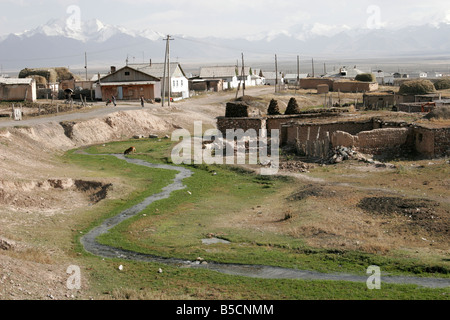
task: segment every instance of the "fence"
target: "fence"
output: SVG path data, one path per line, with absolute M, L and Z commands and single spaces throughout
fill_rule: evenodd
M 331 146 L 331 142 L 330 137 L 328 132 L 324 139 L 308 140 L 303 143 L 297 142 L 296 146 L 296 150 L 299 155 L 305 156 L 308 158 L 316 158 L 323 159 L 328 157 Z

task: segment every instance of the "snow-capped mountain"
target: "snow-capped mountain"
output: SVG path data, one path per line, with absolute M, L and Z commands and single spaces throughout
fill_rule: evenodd
M 345 25 L 333 26 L 318 24 L 293 26 L 286 30 L 263 32 L 253 36 L 231 38 L 219 38 L 215 37 L 197 38 L 184 35 L 172 35 L 175 40 L 171 42 L 172 60 L 183 62 L 234 64 L 244 52 L 248 61 L 273 61 L 274 54 L 289 57 L 300 55 L 304 58 L 314 57 L 320 59 L 355 59 L 415 56 L 448 56 L 450 52 L 450 23 L 436 23 L 420 26 L 412 26 L 396 29 L 353 29 Z M 166 35 L 148 28 L 141 30 L 129 30 L 120 26 L 107 25 L 98 20 L 82 21 L 79 25 L 59 20 L 53 20 L 34 29 L 6 36 L 0 39 L 0 62 L 5 70 L 18 70 L 27 67 L 68 66 L 75 68 L 83 68 L 85 52 L 88 56 L 88 65 L 107 69 L 110 65 L 123 66 L 126 60 L 131 63 L 147 62 L 151 59 L 156 62 L 164 62 L 165 43 L 163 39 Z
M 151 40 L 156 40 L 164 36 L 157 32 L 148 29 L 140 31 L 132 31 L 120 26 L 107 25 L 96 19 L 86 21 L 82 21 L 77 24 L 70 23 L 69 21 L 59 20 L 54 19 L 34 29 L 14 34 L 18 37 L 24 39 L 32 37 L 36 35 L 41 35 L 51 37 L 63 37 L 84 42 L 94 41 L 95 42 L 104 42 L 116 35 L 124 34 L 133 37 L 142 37 Z

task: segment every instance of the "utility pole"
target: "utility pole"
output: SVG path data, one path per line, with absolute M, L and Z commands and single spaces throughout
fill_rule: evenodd
M 167 75 L 168 95 L 168 106 L 170 106 L 170 98 L 171 92 L 170 83 L 171 79 L 170 72 L 170 47 L 169 42 L 175 39 L 171 39 L 169 34 L 168 36 L 167 34 L 167 38 L 162 40 L 166 41 L 166 50 L 165 54 L 164 71 L 163 81 L 162 90 L 162 106 L 164 106 L 165 102 L 165 97 L 166 87 L 165 89 L 166 81 L 166 72 L 167 70 Z
M 297 86 L 301 85 L 300 84 L 300 63 L 299 56 L 297 56 Z
M 86 77 L 86 81 L 88 81 L 88 77 L 87 62 L 87 54 L 85 51 L 85 69 Z
M 314 58 L 312 58 L 312 59 L 312 76 L 314 79 L 315 75 L 314 60 Z
M 276 74 L 275 87 L 275 93 L 277 92 L 278 78 L 278 67 L 277 56 L 275 53 L 275 68 L 276 72 L 275 70 Z
M 244 59 L 244 55 L 242 52 L 242 76 L 243 84 L 242 88 L 243 90 L 243 96 L 245 96 L 245 68 Z

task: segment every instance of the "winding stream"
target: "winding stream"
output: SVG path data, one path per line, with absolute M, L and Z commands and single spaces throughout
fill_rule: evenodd
M 81 238 L 81 242 L 87 252 L 100 257 L 109 258 L 117 258 L 129 260 L 170 264 L 183 268 L 201 268 L 231 275 L 236 275 L 255 278 L 272 279 L 292 279 L 315 280 L 327 280 L 361 282 L 366 283 L 369 276 L 360 276 L 348 274 L 328 274 L 311 271 L 306 271 L 268 266 L 254 265 L 227 264 L 210 262 L 206 264 L 179 259 L 171 258 L 165 258 L 121 249 L 112 247 L 98 243 L 96 239 L 124 221 L 138 214 L 151 204 L 156 201 L 169 198 L 172 192 L 185 189 L 187 187 L 183 184 L 183 180 L 192 176 L 193 172 L 186 168 L 160 164 L 154 164 L 138 159 L 132 159 L 120 154 L 114 154 L 114 156 L 129 163 L 153 168 L 179 171 L 172 183 L 163 189 L 160 193 L 152 195 L 137 205 L 122 212 L 117 216 L 107 219 L 99 226 L 92 230 Z M 450 279 L 440 278 L 424 278 L 397 276 L 381 276 L 382 283 L 410 284 L 414 284 L 425 287 L 436 288 L 441 288 L 450 287 Z

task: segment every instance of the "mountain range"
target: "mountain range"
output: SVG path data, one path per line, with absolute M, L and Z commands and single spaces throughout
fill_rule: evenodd
M 319 34 L 313 30 L 314 26 L 300 25 L 287 31 L 276 34 L 270 33 L 266 34 L 262 33 L 251 37 L 220 38 L 216 37 L 198 38 L 182 35 L 170 35 L 174 41 L 170 41 L 171 59 L 183 63 L 211 63 L 229 65 L 241 60 L 241 53 L 245 54 L 246 61 L 259 61 L 272 62 L 275 54 L 292 59 L 299 55 L 304 59 L 346 59 L 416 57 L 434 57 L 441 56 L 447 59 L 450 52 L 450 24 L 440 23 L 417 26 L 412 26 L 396 29 L 363 29 L 337 28 Z M 85 65 L 85 52 L 89 68 L 108 68 L 112 65 L 121 66 L 127 62 L 132 63 L 147 62 L 151 59 L 156 62 L 163 62 L 166 45 L 165 34 L 149 29 L 131 30 L 118 26 L 107 25 L 98 20 L 83 21 L 75 27 L 62 20 L 53 20 L 34 29 L 19 33 L 6 35 L 0 38 L 0 62 L 3 70 L 19 70 L 24 68 L 64 66 L 83 69 Z

